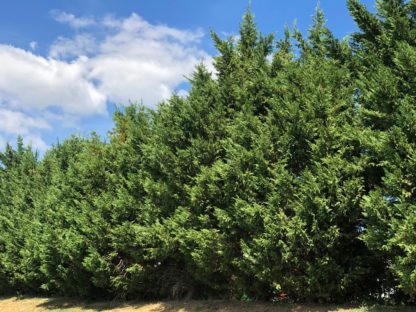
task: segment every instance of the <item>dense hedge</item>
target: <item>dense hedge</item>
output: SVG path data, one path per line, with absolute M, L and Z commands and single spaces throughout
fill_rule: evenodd
M 215 60 L 215 76 L 199 65 L 190 78 L 191 89 L 187 97 L 173 96 L 155 110 L 130 105 L 114 113 L 115 127 L 105 142 L 95 135 L 85 138 L 74 136 L 54 146 L 41 158 L 19 139 L 16 149 L 8 145 L 0 155 L 0 293 L 35 293 L 98 297 L 137 298 L 221 297 L 226 298 L 279 300 L 286 296 L 297 301 L 341 302 L 359 300 L 392 300 L 399 303 L 414 300 L 416 292 L 416 1 L 392 0 L 377 1 L 377 14 L 371 14 L 356 0 L 349 0 L 349 10 L 361 30 L 342 42 L 336 39 L 325 25 L 322 12 L 318 9 L 307 38 L 297 30 L 287 30 L 280 41 L 258 33 L 250 11 L 245 14 L 238 39 L 212 36 L 219 53 Z

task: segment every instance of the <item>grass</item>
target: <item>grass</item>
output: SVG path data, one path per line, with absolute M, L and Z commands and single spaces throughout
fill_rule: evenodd
M 416 307 L 400 307 L 372 306 L 354 307 L 327 305 L 329 306 L 319 305 L 276 304 L 268 303 L 247 303 L 235 301 L 171 301 L 151 303 L 129 301 L 129 302 L 108 301 L 104 302 L 87 302 L 75 299 L 61 298 L 23 298 L 12 297 L 8 298 L 0 298 L 0 312 L 39 312 L 43 311 L 54 312 L 62 311 L 69 312 L 84 312 L 101 311 L 124 312 L 136 311 L 139 312 L 207 312 L 211 311 L 222 312 L 238 312 L 242 311 L 251 312 L 405 312 L 416 311 Z

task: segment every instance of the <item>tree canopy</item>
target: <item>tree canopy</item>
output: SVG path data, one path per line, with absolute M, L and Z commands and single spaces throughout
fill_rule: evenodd
M 306 37 L 297 29 L 286 28 L 282 38 L 261 34 L 256 27 L 253 14 L 248 9 L 243 17 L 238 38 L 224 38 L 212 32 L 212 39 L 219 53 L 214 60 L 215 74 L 200 64 L 189 78 L 190 90 L 187 96 L 174 95 L 153 110 L 136 104 L 120 108 L 114 114 L 114 127 L 105 141 L 93 133 L 87 137 L 73 136 L 51 147 L 42 158 L 19 138 L 16 146 L 7 145 L 0 155 L 0 293 L 56 294 L 74 296 L 151 299 L 156 298 L 233 298 L 248 300 L 280 300 L 284 297 L 295 301 L 346 302 L 361 300 L 385 300 L 396 303 L 415 301 L 416 294 L 416 1 L 378 0 L 376 13 L 371 13 L 357 0 L 348 0 L 348 9 L 360 29 L 348 39 L 338 40 L 326 26 L 323 12 L 318 7 Z

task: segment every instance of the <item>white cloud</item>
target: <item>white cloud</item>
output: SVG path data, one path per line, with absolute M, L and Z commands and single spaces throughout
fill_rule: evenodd
M 115 29 L 124 34 L 124 35 L 128 34 L 136 36 L 138 35 L 143 38 L 146 38 L 150 40 L 162 40 L 171 39 L 183 43 L 192 43 L 200 41 L 204 34 L 201 29 L 194 31 L 182 30 L 163 25 L 152 25 L 136 13 L 132 13 L 128 18 L 122 19 L 118 19 L 110 15 L 106 16 L 101 22 L 101 24 L 109 28 Z
M 12 111 L 4 108 L 0 108 L 0 131 L 10 134 L 20 134 L 22 135 L 30 133 L 30 129 L 34 128 L 37 129 L 49 129 L 50 125 L 44 120 L 40 118 L 36 118 L 28 116 L 20 112 L 16 111 Z
M 96 51 L 97 47 L 94 37 L 90 34 L 86 33 L 87 34 L 79 34 L 72 38 L 58 37 L 55 41 L 50 48 L 49 55 L 51 58 L 58 59 L 76 58 L 93 54 Z
M 80 35 L 76 35 L 72 38 L 60 38 L 51 46 L 50 57 L 64 59 L 84 55 L 90 55 L 85 65 L 88 72 L 87 78 L 97 82 L 97 90 L 110 100 L 119 104 L 125 104 L 131 101 L 143 101 L 144 105 L 153 106 L 171 95 L 176 86 L 185 81 L 184 75 L 189 74 L 194 69 L 195 65 L 203 59 L 211 59 L 206 53 L 198 48 L 198 44 L 204 34 L 200 30 L 192 31 L 175 29 L 164 25 L 152 25 L 135 13 L 125 19 L 118 19 L 112 16 L 106 16 L 101 21 L 96 22 L 96 26 L 101 26 L 107 33 L 102 39 L 96 38 L 90 33 L 84 33 Z
M 30 134 L 28 135 L 23 135 L 23 140 L 24 144 L 29 145 L 36 150 L 40 151 L 42 153 L 46 151 L 49 147 L 44 141 L 41 136 L 40 134 Z
M 0 151 L 4 150 L 6 146 L 7 142 L 7 141 L 0 133 Z
M 0 138 L 7 139 L 12 135 L 21 134 L 39 148 L 47 147 L 40 137 L 42 131 L 48 131 L 51 124 L 67 125 L 72 127 L 83 117 L 105 114 L 108 101 L 126 105 L 131 101 L 142 101 L 145 105 L 154 107 L 162 100 L 168 98 L 193 70 L 196 64 L 204 59 L 211 70 L 211 57 L 198 46 L 204 34 L 199 30 L 191 31 L 178 29 L 164 25 L 153 25 L 134 13 L 124 19 L 108 15 L 101 19 L 89 17 L 78 17 L 68 13 L 55 11 L 51 14 L 57 22 L 65 23 L 76 30 L 72 37 L 59 37 L 50 45 L 48 57 L 34 54 L 38 44 L 34 41 L 29 44 L 32 51 L 25 50 L 0 43 L 0 121 Z M 42 118 L 33 117 L 42 115 Z
M 73 62 L 66 62 L 50 58 L 48 59 L 14 47 L 5 45 L 0 45 L 0 61 L 2 65 L 0 68 L 0 99 L 9 103 L 14 107 L 29 111 L 38 109 L 45 109 L 51 107 L 60 107 L 64 112 L 79 115 L 89 115 L 99 113 L 104 113 L 106 109 L 106 96 L 99 92 L 95 87 L 93 83 L 86 78 L 86 59 L 80 58 Z
M 95 24 L 95 20 L 93 18 L 89 18 L 85 17 L 81 18 L 76 17 L 72 14 L 66 13 L 67 12 L 57 11 L 55 10 L 51 12 L 52 17 L 58 22 L 67 24 L 71 27 L 76 29 L 83 28 L 91 26 Z
M 42 140 L 41 135 L 41 130 L 48 130 L 51 128 L 47 121 L 41 118 L 32 117 L 28 115 L 18 111 L 14 111 L 0 107 L 0 135 L 0 144 L 0 148 L 5 146 L 6 141 L 11 141 L 13 144 L 17 135 L 21 135 L 23 138 L 25 143 L 29 144 L 38 149 L 43 151 L 47 148 L 47 144 Z

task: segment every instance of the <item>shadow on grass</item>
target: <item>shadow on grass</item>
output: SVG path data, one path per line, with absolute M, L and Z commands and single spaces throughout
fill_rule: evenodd
M 278 309 L 268 304 L 259 304 L 235 302 L 223 301 L 180 301 L 158 302 L 113 301 L 101 302 L 83 302 L 75 299 L 59 298 L 52 298 L 47 300 L 47 301 L 37 305 L 38 308 L 42 308 L 48 310 L 54 310 L 77 309 L 82 310 L 105 311 L 117 310 L 128 311 L 134 311 L 134 310 L 150 312 L 200 312 L 211 311 L 226 312 L 249 311 L 257 312 L 258 311 L 273 311 L 286 312 L 291 311 L 290 307 L 284 308 L 283 306 Z
M 83 311 L 83 310 L 96 311 L 105 311 L 118 310 L 122 309 L 127 311 L 136 309 L 136 310 L 153 312 L 166 311 L 170 310 L 164 310 L 162 304 L 155 304 L 143 302 L 135 302 L 113 301 L 86 301 L 82 299 L 68 298 L 50 298 L 45 301 L 36 305 L 37 308 L 41 308 L 47 310 L 74 310 L 72 309 Z
M 37 308 L 42 308 L 46 310 L 64 310 L 68 309 L 96 311 L 109 311 L 113 310 L 122 311 L 163 312 L 207 312 L 211 311 L 224 312 L 238 312 L 242 311 L 253 312 L 325 312 L 346 311 L 353 311 L 346 308 L 343 309 L 336 306 L 309 305 L 283 304 L 276 304 L 260 302 L 255 302 L 249 303 L 237 301 L 223 301 L 219 300 L 205 301 L 173 301 L 154 303 L 138 302 L 130 301 L 124 302 L 118 301 L 96 302 L 84 302 L 76 299 L 60 298 L 51 298 L 46 301 L 37 305 Z M 377 312 L 375 310 L 370 312 Z

